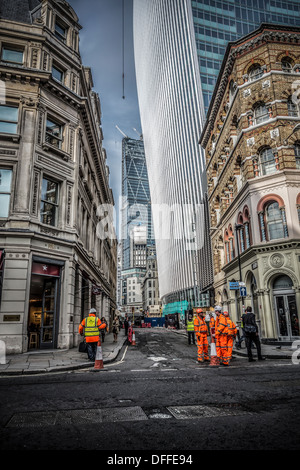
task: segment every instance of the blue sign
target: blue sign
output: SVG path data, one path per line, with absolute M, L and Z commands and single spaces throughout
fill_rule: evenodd
M 238 290 L 239 288 L 239 282 L 237 281 L 235 282 L 229 282 L 229 289 L 232 290 Z
M 243 286 L 238 289 L 240 289 L 240 293 L 241 297 L 246 297 L 247 295 L 247 290 L 245 286 Z

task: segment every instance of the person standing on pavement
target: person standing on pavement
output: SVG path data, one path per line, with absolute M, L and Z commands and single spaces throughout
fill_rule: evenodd
M 222 310 L 220 306 L 215 306 L 215 314 L 214 323 L 215 331 L 214 335 L 216 347 L 216 351 L 219 364 L 220 362 L 221 354 L 220 339 L 217 327 L 218 327 L 219 320 Z
M 186 328 L 188 335 L 188 344 L 191 345 L 191 343 L 195 344 L 195 335 L 194 324 L 193 311 L 189 311 L 187 318 L 186 327 Z
M 218 324 L 216 329 L 217 331 L 219 341 L 220 355 L 220 364 L 227 366 L 229 365 L 228 346 L 228 326 L 227 319 L 224 313 L 220 313 L 219 317 L 218 318 Z
M 229 313 L 224 311 L 224 315 L 227 321 L 228 327 L 227 346 L 228 358 L 229 364 L 232 358 L 232 351 L 234 339 L 236 338 L 237 332 L 237 328 L 236 326 L 229 316 Z
M 245 314 L 243 314 L 242 318 L 246 344 L 249 363 L 250 362 L 254 361 L 252 354 L 251 344 L 252 340 L 255 345 L 257 350 L 258 360 L 265 360 L 261 353 L 261 345 L 259 337 L 258 328 L 255 318 L 255 314 L 252 311 L 252 309 L 249 305 L 246 309 Z
M 105 323 L 106 327 L 102 329 L 101 330 L 101 334 L 102 344 L 105 340 L 105 336 L 107 331 L 108 333 L 108 327 L 107 322 L 104 316 L 103 318 L 102 316 L 101 321 L 103 323 Z
M 128 334 L 128 330 L 129 326 L 128 316 L 126 314 L 124 321 L 124 325 L 125 335 L 127 338 Z
M 112 330 L 114 337 L 114 342 L 118 342 L 117 341 L 119 330 L 119 321 L 117 316 L 115 316 L 115 317 L 112 324 Z
M 83 319 L 79 326 L 79 334 L 84 335 L 87 347 L 87 352 L 89 360 L 94 362 L 96 357 L 97 345 L 99 340 L 100 330 L 106 328 L 106 324 L 102 322 L 96 315 L 97 311 L 93 308 L 89 311 L 89 316 Z
M 209 361 L 208 346 L 208 339 L 207 341 L 208 329 L 205 320 L 205 316 L 202 309 L 198 309 L 196 317 L 194 320 L 194 328 L 197 340 L 198 354 L 198 363 L 202 363 L 205 361 Z

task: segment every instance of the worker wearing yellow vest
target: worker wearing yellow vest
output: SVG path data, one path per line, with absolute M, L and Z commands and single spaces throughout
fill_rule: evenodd
M 197 340 L 198 354 L 198 363 L 202 363 L 205 361 L 209 361 L 208 346 L 208 339 L 207 341 L 208 329 L 205 320 L 205 316 L 202 309 L 197 309 L 197 314 L 194 320 L 194 327 Z
M 188 344 L 190 344 L 193 342 L 194 345 L 195 343 L 195 335 L 194 324 L 193 311 L 189 311 L 191 312 L 188 312 L 186 324 L 186 328 L 188 335 Z
M 234 339 L 236 338 L 237 332 L 237 328 L 233 321 L 230 319 L 229 314 L 229 313 L 224 311 L 224 315 L 227 321 L 228 327 L 227 346 L 228 361 L 230 362 L 232 358 L 232 351 Z
M 89 316 L 83 319 L 79 326 L 79 334 L 84 335 L 87 347 L 87 352 L 89 360 L 94 362 L 95 360 L 97 348 L 98 341 L 100 341 L 99 335 L 100 333 L 100 329 L 106 328 L 106 323 L 102 322 L 96 315 L 96 311 L 93 307 L 89 312 Z

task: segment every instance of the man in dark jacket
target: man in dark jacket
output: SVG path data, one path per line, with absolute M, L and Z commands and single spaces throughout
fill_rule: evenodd
M 258 332 L 258 327 L 255 319 L 255 315 L 252 311 L 251 306 L 247 307 L 245 312 L 242 316 L 243 328 L 245 336 L 248 358 L 249 362 L 254 361 L 252 354 L 251 346 L 252 340 L 255 345 L 257 350 L 258 360 L 265 360 L 261 353 L 261 346 L 259 337 Z

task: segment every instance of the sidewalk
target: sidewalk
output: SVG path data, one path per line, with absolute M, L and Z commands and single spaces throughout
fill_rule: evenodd
M 77 348 L 58 350 L 33 350 L 26 353 L 6 356 L 6 364 L 0 364 L 0 377 L 16 375 L 28 375 L 72 370 L 88 368 L 93 368 L 94 364 L 87 360 L 87 353 L 79 353 Z M 103 365 L 113 362 L 118 356 L 126 340 L 124 330 L 120 330 L 117 343 L 113 342 L 113 333 L 106 334 L 104 343 L 102 343 Z M 292 355 L 295 351 L 291 346 L 269 345 L 262 344 L 262 354 L 267 359 L 292 359 Z M 238 356 L 247 357 L 247 351 L 243 343 L 243 348 L 238 350 L 233 346 L 233 355 Z M 186 330 L 168 330 L 173 333 L 187 336 Z M 253 348 L 253 357 L 256 358 L 256 350 Z
M 261 348 L 263 357 L 267 359 L 291 359 L 293 354 L 297 350 L 292 348 L 292 345 L 282 345 L 281 346 L 279 342 L 275 345 L 261 343 Z M 236 356 L 247 357 L 247 350 L 244 341 L 241 349 L 237 349 L 233 344 L 233 354 Z M 185 335 L 187 338 L 187 332 L 183 329 L 178 330 L 171 330 L 175 333 Z M 253 353 L 253 357 L 255 360 L 257 356 L 256 349 L 252 349 Z M 210 337 L 208 337 L 209 345 L 210 343 Z
M 40 350 L 33 350 L 22 354 L 6 355 L 6 364 L 0 364 L 0 376 L 25 375 L 37 374 L 73 370 L 87 368 L 93 368 L 94 364 L 89 361 L 87 357 L 87 353 L 80 353 L 78 347 L 70 349 Z M 103 364 L 104 365 L 114 361 L 120 352 L 126 340 L 124 330 L 121 329 L 117 342 L 113 342 L 113 333 L 106 334 L 105 341 L 101 344 L 102 348 Z

